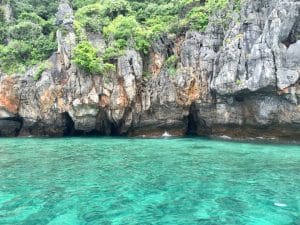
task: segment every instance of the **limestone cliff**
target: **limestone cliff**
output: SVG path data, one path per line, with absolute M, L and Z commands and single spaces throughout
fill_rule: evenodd
M 244 137 L 290 137 L 300 141 L 300 2 L 291 0 L 244 0 L 240 14 L 235 14 L 235 19 L 231 22 L 229 28 L 225 30 L 212 19 L 206 31 L 202 33 L 190 31 L 178 36 L 166 35 L 153 43 L 149 55 L 144 56 L 129 48 L 117 62 L 117 71 L 105 76 L 92 76 L 81 71 L 71 62 L 73 50 L 76 44 L 73 20 L 73 11 L 67 1 L 61 1 L 57 15 L 57 20 L 62 30 L 57 31 L 58 51 L 48 60 L 47 68 L 37 82 L 33 78 L 38 66 L 21 75 L 12 76 L 0 75 L 0 136 L 35 135 L 62 135 L 85 134 L 114 135 L 160 135 L 166 131 L 176 135 L 191 133 L 202 135 L 224 135 Z M 100 35 L 88 34 L 90 40 L 97 49 L 105 49 L 105 42 Z M 176 56 L 176 74 L 171 75 L 165 61 L 172 55 Z M 145 70 L 149 75 L 144 77 Z

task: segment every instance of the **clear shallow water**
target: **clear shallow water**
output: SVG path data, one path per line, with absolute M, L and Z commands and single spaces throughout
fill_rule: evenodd
M 29 139 L 0 139 L 0 225 L 32 225 L 39 224 L 43 225 L 116 224 L 176 224 L 180 225 L 199 224 L 216 224 L 283 225 L 287 224 L 300 225 L 300 145 L 265 145 L 217 141 L 194 138 L 170 139 L 137 139 L 93 138 Z

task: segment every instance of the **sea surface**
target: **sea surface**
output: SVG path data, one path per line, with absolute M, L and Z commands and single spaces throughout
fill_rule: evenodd
M 0 225 L 117 225 L 121 224 L 136 225 L 198 225 L 300 225 L 300 145 L 276 144 L 258 144 L 194 138 L 162 138 L 158 139 L 126 138 L 78 138 L 24 138 L 0 139 Z

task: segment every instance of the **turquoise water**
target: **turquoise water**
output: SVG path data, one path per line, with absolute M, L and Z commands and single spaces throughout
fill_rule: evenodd
M 165 139 L 85 138 L 41 139 L 31 138 L 20 139 L 0 139 L 0 225 L 72 225 L 87 224 L 92 225 L 128 224 L 133 225 L 137 224 L 186 225 L 192 224 L 209 225 L 220 224 L 236 225 L 240 224 L 259 225 L 300 225 L 300 145 L 285 145 L 257 144 L 226 142 L 195 138 Z

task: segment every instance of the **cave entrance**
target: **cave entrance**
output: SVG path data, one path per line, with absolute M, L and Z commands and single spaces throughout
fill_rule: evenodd
M 193 103 L 190 108 L 189 114 L 187 118 L 187 129 L 186 134 L 189 135 L 197 135 L 198 125 L 197 123 L 198 119 L 197 113 L 196 111 L 196 107 L 194 103 Z
M 199 108 L 198 110 L 195 103 L 193 103 L 190 108 L 189 114 L 187 118 L 187 128 L 186 135 L 190 135 L 205 136 L 210 136 L 212 133 L 212 128 L 207 125 L 206 121 L 202 118 L 201 119 L 201 115 L 199 115 Z
M 64 122 L 64 128 L 65 126 L 63 134 L 65 136 L 69 136 L 73 135 L 75 131 L 75 127 L 73 119 L 71 117 L 68 112 L 64 112 L 63 114 L 62 112 L 62 118 Z
M 119 126 L 115 124 L 112 123 L 111 126 L 111 134 L 109 135 L 114 136 L 119 136 L 120 132 L 119 131 Z

